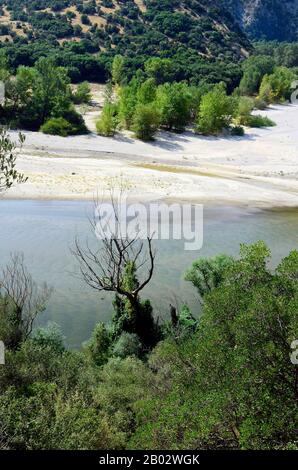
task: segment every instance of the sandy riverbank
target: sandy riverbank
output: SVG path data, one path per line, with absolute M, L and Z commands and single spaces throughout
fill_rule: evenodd
M 111 185 L 123 185 L 129 189 L 132 196 L 139 200 L 163 199 L 223 204 L 251 205 L 259 207 L 280 206 L 298 206 L 298 106 L 275 106 L 271 109 L 261 113 L 267 115 L 277 123 L 277 127 L 265 129 L 248 129 L 245 137 L 233 138 L 208 138 L 188 132 L 178 135 L 167 133 L 159 133 L 155 142 L 147 143 L 134 140 L 130 134 L 120 134 L 112 139 L 101 137 L 94 134 L 65 138 L 50 136 L 39 133 L 26 132 L 26 142 L 21 156 L 18 161 L 18 168 L 28 176 L 28 182 L 12 189 L 6 194 L 7 198 L 42 199 L 92 199 L 97 192 L 101 194 Z

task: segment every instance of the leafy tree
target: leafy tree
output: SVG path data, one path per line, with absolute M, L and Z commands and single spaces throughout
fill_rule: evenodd
M 273 58 L 265 55 L 258 55 L 256 56 L 252 56 L 245 61 L 243 66 L 244 72 L 243 77 L 239 85 L 241 93 L 245 95 L 252 95 L 258 92 L 262 80 L 265 74 L 271 74 L 273 71 L 275 66 L 275 62 Z
M 118 124 L 117 107 L 114 103 L 110 102 L 105 102 L 100 118 L 97 120 L 96 125 L 97 133 L 107 137 L 111 137 L 115 134 Z
M 241 96 L 238 101 L 237 114 L 237 121 L 239 125 L 246 125 L 249 118 L 254 108 L 254 102 L 253 98 Z
M 148 79 L 141 84 L 137 91 L 137 100 L 138 104 L 145 105 L 152 103 L 156 100 L 156 93 L 157 89 L 156 87 L 155 80 L 151 78 L 152 79 Z
M 189 123 L 191 114 L 191 96 L 187 85 L 183 83 L 178 83 L 168 84 L 168 83 L 158 87 L 157 92 L 157 106 L 161 113 L 161 125 L 170 130 L 183 131 L 186 125 Z
M 155 83 L 158 85 L 168 82 L 174 81 L 174 67 L 172 62 L 170 59 L 166 59 L 155 57 L 148 60 L 145 64 L 145 72 L 149 77 L 154 79 Z
M 33 97 L 31 105 L 27 111 L 30 121 L 30 112 L 34 112 L 36 109 L 38 118 L 40 124 L 44 123 L 49 116 L 57 117 L 61 117 L 66 110 L 70 108 L 70 92 L 69 81 L 66 70 L 62 68 L 56 67 L 54 62 L 46 57 L 38 61 L 35 67 L 37 74 L 37 78 L 33 92 Z
M 236 113 L 237 109 L 237 101 L 235 97 L 227 96 L 226 92 L 222 86 L 216 86 L 214 90 L 203 96 L 200 107 L 197 123 L 197 132 L 208 135 L 217 134 L 230 127 L 232 120 Z
M 119 92 L 119 117 L 122 124 L 126 129 L 130 129 L 132 125 L 136 107 L 137 103 L 137 94 L 139 86 L 138 80 L 134 79 L 128 85 L 121 88 Z
M 142 301 L 137 295 L 134 299 L 130 294 L 123 296 L 116 295 L 114 303 L 114 308 L 115 312 L 112 321 L 113 335 L 115 339 L 120 338 L 123 332 L 136 335 L 139 338 L 142 348 L 140 352 L 146 353 L 154 347 L 162 337 L 161 330 L 153 315 L 153 309 L 149 300 Z M 136 275 L 137 271 L 136 266 L 133 262 L 129 262 L 125 265 L 122 281 L 122 287 L 124 291 L 131 294 L 139 288 L 139 281 Z
M 262 81 L 259 92 L 259 98 L 267 102 L 267 103 L 282 102 L 290 98 L 292 91 L 292 85 L 296 78 L 295 73 L 289 69 L 285 67 L 277 67 L 272 75 L 265 75 Z
M 203 258 L 199 259 L 193 263 L 192 267 L 186 272 L 185 276 L 185 280 L 191 282 L 198 291 L 201 297 L 204 298 L 206 294 L 210 293 L 213 289 L 219 286 L 223 280 L 227 270 L 231 267 L 234 261 L 232 257 L 222 254 L 212 258 Z
M 115 85 L 121 85 L 124 79 L 124 58 L 120 55 L 116 55 L 114 58 L 112 65 L 112 80 Z
M 155 103 L 151 103 L 147 104 L 140 104 L 136 107 L 134 116 L 133 121 L 132 129 L 135 133 L 136 137 L 142 140 L 147 141 L 152 140 L 155 134 L 158 129 L 160 122 L 160 114 Z

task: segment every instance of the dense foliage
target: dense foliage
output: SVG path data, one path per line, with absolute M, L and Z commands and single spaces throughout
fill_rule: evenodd
M 53 324 L 34 330 L 29 336 L 21 338 L 17 346 L 6 351 L 6 365 L 0 367 L 0 447 L 4 449 L 219 449 L 297 449 L 297 367 L 290 361 L 291 343 L 298 335 L 298 283 L 298 253 L 294 251 L 280 263 L 274 272 L 268 269 L 269 250 L 262 242 L 250 246 L 242 246 L 239 259 L 221 255 L 215 258 L 197 260 L 185 276 L 197 289 L 203 303 L 203 310 L 198 320 L 185 305 L 178 315 L 172 315 L 172 321 L 163 325 L 162 330 L 152 323 L 155 338 L 144 354 L 142 332 L 128 323 L 130 307 L 118 298 L 115 302 L 115 315 L 110 325 L 98 324 L 90 340 L 81 352 L 67 350 L 59 328 Z M 13 331 L 12 317 L 6 307 L 11 300 L 6 292 L 1 288 L 0 317 L 0 331 L 2 338 L 8 330 Z M 133 271 L 128 270 L 126 283 L 135 283 Z M 151 318 L 149 302 L 142 304 Z M 3 276 L 0 283 L 6 285 Z
M 197 86 L 182 82 L 169 81 L 170 61 L 158 58 L 150 59 L 145 63 L 145 71 L 139 69 L 132 80 L 128 82 L 120 79 L 123 62 L 120 56 L 116 56 L 112 67 L 113 71 L 114 93 L 111 82 L 108 86 L 108 91 L 103 109 L 97 124 L 98 133 L 105 136 L 113 136 L 118 129 L 124 129 L 134 131 L 136 137 L 145 140 L 152 140 L 157 130 L 163 130 L 178 132 L 182 132 L 187 128 L 193 128 L 197 133 L 207 135 L 218 135 L 224 132 L 226 135 L 243 136 L 245 131 L 243 126 L 252 127 L 268 127 L 276 125 L 269 117 L 254 113 L 255 109 L 264 109 L 271 103 L 281 103 L 288 102 L 293 92 L 293 84 L 297 76 L 297 70 L 276 66 L 271 58 L 257 55 L 251 57 L 243 63 L 244 75 L 239 87 L 234 89 L 233 93 L 229 93 L 226 84 L 222 82 L 216 84 L 208 83 L 202 83 Z
M 70 81 L 66 70 L 62 67 L 57 67 L 52 59 L 41 58 L 34 67 L 27 67 L 23 66 L 19 67 L 15 77 L 11 77 L 8 70 L 0 69 L 3 76 L 5 73 L 5 101 L 0 107 L 0 118 L 3 123 L 12 127 L 19 127 L 32 130 L 43 130 L 49 133 L 64 135 L 69 135 L 87 132 L 83 119 L 75 110 L 72 104 L 72 98 L 70 86 Z
M 159 56 L 173 60 L 172 78 L 177 81 L 183 79 L 192 80 L 197 83 L 199 79 L 205 78 L 209 81 L 225 80 L 233 87 L 239 80 L 241 71 L 238 62 L 251 47 L 248 41 L 227 10 L 223 9 L 220 1 L 211 9 L 207 0 L 187 2 L 183 1 L 166 1 L 147 0 L 143 2 L 121 1 L 106 2 L 73 0 L 38 2 L 31 0 L 1 0 L 0 5 L 8 23 L 3 23 L 1 34 L 7 37 L 1 44 L 2 49 L 6 51 L 11 69 L 16 70 L 19 65 L 32 65 L 41 57 L 50 55 L 58 59 L 58 64 L 70 68 L 72 81 L 78 81 L 86 79 L 93 81 L 104 81 L 110 68 L 113 57 L 119 53 L 125 56 L 125 73 L 129 78 L 150 57 Z

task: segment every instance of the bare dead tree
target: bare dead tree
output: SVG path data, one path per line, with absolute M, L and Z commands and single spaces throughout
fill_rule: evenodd
M 99 223 L 102 234 L 108 233 L 108 235 L 104 235 L 95 249 L 89 245 L 88 241 L 83 245 L 76 237 L 75 246 L 72 251 L 79 263 L 81 275 L 88 286 L 98 291 L 113 292 L 128 299 L 132 305 L 136 304 L 140 293 L 150 282 L 154 273 L 156 253 L 152 244 L 153 236 L 148 236 L 146 240 L 140 240 L 137 232 L 132 236 L 128 237 L 127 234 L 123 234 L 118 210 L 119 204 L 119 199 L 121 202 L 122 188 L 117 204 L 113 190 L 110 191 L 111 211 L 111 215 L 113 219 L 113 225 L 108 221 L 104 225 L 101 219 L 95 215 L 90 221 L 92 229 L 95 231 Z M 127 287 L 125 283 L 125 273 L 129 265 L 133 266 L 138 282 L 132 289 Z M 97 199 L 95 203 L 100 204 Z
M 13 349 L 17 349 L 22 341 L 25 341 L 31 334 L 34 322 L 37 316 L 44 310 L 50 295 L 51 291 L 45 283 L 40 286 L 35 282 L 25 265 L 24 260 L 24 255 L 21 253 L 13 253 L 11 257 L 10 261 L 2 271 L 0 278 L 0 293 L 6 304 L 6 316 L 9 316 L 10 328 L 11 332 L 10 339 L 6 341 L 6 347 Z

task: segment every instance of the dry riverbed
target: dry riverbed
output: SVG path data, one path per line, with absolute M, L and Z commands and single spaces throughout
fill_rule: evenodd
M 233 137 L 212 138 L 194 135 L 191 131 L 180 134 L 160 133 L 154 142 L 148 143 L 137 141 L 128 133 L 118 135 L 113 139 L 101 137 L 93 133 L 89 135 L 64 138 L 29 132 L 25 132 L 26 138 L 25 146 L 18 160 L 18 168 L 28 176 L 28 182 L 14 188 L 7 193 L 6 197 L 20 199 L 92 199 L 96 193 L 105 194 L 110 186 L 124 186 L 129 189 L 130 195 L 140 200 L 162 199 L 222 204 L 251 205 L 259 207 L 282 206 L 298 206 L 298 144 L 298 106 L 275 106 L 261 113 L 267 115 L 277 123 L 276 127 L 265 129 L 247 129 L 245 137 Z

